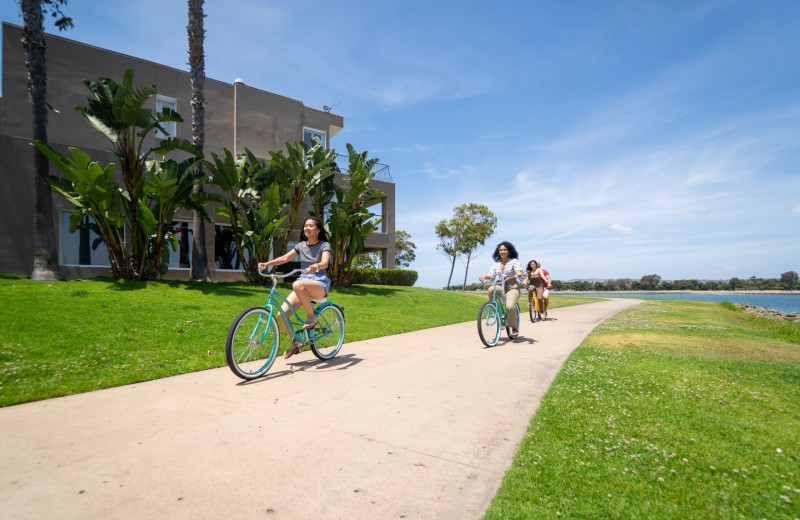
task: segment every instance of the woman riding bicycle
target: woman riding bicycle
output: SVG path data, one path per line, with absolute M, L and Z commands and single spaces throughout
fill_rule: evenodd
M 311 300 L 326 298 L 331 283 L 326 273 L 330 260 L 330 245 L 325 231 L 319 219 L 311 217 L 307 219 L 304 224 L 300 242 L 291 251 L 280 257 L 267 262 L 259 263 L 259 271 L 271 266 L 281 265 L 299 256 L 302 269 L 307 269 L 307 273 L 300 276 L 292 285 L 293 291 L 287 298 L 288 302 L 297 310 L 301 305 L 306 311 L 308 317 L 303 329 L 313 329 L 317 324 Z M 299 352 L 301 344 L 294 339 L 284 355 L 286 359 Z M 277 321 L 287 334 L 291 336 L 288 326 L 282 318 Z M 287 303 L 282 305 L 284 313 L 288 314 L 289 310 Z
M 501 275 L 505 277 L 505 282 L 506 308 L 508 313 L 507 322 L 512 329 L 511 337 L 515 339 L 518 335 L 518 317 L 515 308 L 520 295 L 519 283 L 517 278 L 522 276 L 521 266 L 518 258 L 518 254 L 514 246 L 510 242 L 502 241 L 496 248 L 492 256 L 495 261 L 489 271 L 487 275 L 478 278 L 481 280 L 492 280 Z M 498 289 L 494 284 L 489 290 L 489 298 L 491 299 L 494 291 Z
M 535 260 L 530 260 L 526 269 L 527 275 L 525 279 L 522 283 L 523 287 L 528 287 L 528 294 L 529 306 L 532 302 L 531 301 L 534 296 L 537 300 L 541 316 L 544 316 L 544 308 L 543 293 L 547 285 L 547 280 L 541 268 L 541 265 Z

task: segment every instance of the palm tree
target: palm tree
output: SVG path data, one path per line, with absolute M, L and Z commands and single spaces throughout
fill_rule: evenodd
M 191 100 L 192 112 L 192 142 L 202 153 L 204 146 L 204 111 L 205 107 L 204 88 L 205 73 L 204 68 L 204 42 L 205 32 L 203 23 L 204 15 L 203 6 L 204 0 L 188 0 L 188 16 L 189 22 L 187 28 L 189 43 L 189 54 L 190 76 L 192 88 Z M 195 211 L 193 219 L 193 240 L 191 270 L 191 279 L 197 281 L 211 281 L 208 265 L 205 237 L 205 220 L 199 212 Z M 193 195 L 200 196 L 203 190 L 203 184 L 196 184 L 193 189 Z
M 73 26 L 73 21 L 61 13 L 61 6 L 66 5 L 67 0 L 19 0 L 23 23 L 22 40 L 28 72 L 28 90 L 32 108 L 33 122 L 33 140 L 47 143 L 46 65 L 45 58 L 45 40 L 43 20 L 46 11 L 58 18 L 56 25 L 61 31 Z M 34 250 L 32 280 L 57 280 L 61 278 L 58 266 L 55 233 L 53 226 L 53 211 L 51 193 L 47 180 L 49 173 L 49 161 L 39 150 L 34 148 Z
M 312 190 L 319 186 L 329 177 L 335 175 L 330 165 L 335 157 L 335 151 L 325 148 L 318 138 L 314 138 L 311 146 L 302 141 L 298 141 L 293 145 L 287 142 L 286 146 L 287 156 L 281 151 L 275 152 L 269 151 L 271 158 L 268 162 L 278 175 L 278 179 L 283 185 L 285 198 L 288 203 L 288 223 L 279 255 L 285 254 L 292 232 L 295 228 L 301 206 Z

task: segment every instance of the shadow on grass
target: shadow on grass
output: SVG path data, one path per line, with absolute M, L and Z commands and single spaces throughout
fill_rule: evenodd
M 144 281 L 116 280 L 110 278 L 98 277 L 93 280 L 97 282 L 106 282 L 108 285 L 106 289 L 114 291 L 134 291 L 146 289 L 150 284 L 160 284 L 175 289 L 182 289 L 190 291 L 199 291 L 206 295 L 215 294 L 226 296 L 239 296 L 248 295 L 265 294 L 269 291 L 269 287 L 255 284 L 248 284 L 245 282 L 203 282 L 168 280 Z
M 108 284 L 106 290 L 121 291 L 135 291 L 145 289 L 151 284 L 162 284 L 171 288 L 202 292 L 207 295 L 216 294 L 227 296 L 237 296 L 267 294 L 271 287 L 271 283 L 259 284 L 244 282 L 201 282 L 178 280 L 135 281 L 125 280 L 118 280 L 108 277 L 96 277 L 91 279 L 100 283 L 104 282 Z M 332 288 L 337 294 L 359 296 L 367 295 L 380 296 L 391 296 L 402 291 L 403 289 L 389 286 L 354 285 L 349 287 L 336 286 Z M 287 283 L 280 283 L 277 288 L 290 291 L 292 286 Z
M 366 295 L 387 296 L 393 295 L 401 291 L 400 289 L 390 286 L 353 285 L 349 287 L 332 287 L 338 294 L 360 296 Z

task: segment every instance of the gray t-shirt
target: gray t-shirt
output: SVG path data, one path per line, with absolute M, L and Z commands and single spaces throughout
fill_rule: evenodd
M 310 247 L 307 242 L 305 241 L 299 243 L 293 249 L 298 253 L 300 258 L 301 268 L 306 269 L 312 264 L 321 262 L 323 252 L 326 251 L 331 252 L 329 241 L 320 241 Z M 317 272 L 320 274 L 326 275 L 326 269 L 321 269 Z

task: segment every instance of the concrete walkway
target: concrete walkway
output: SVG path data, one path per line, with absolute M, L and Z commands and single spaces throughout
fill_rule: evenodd
M 538 404 L 568 355 L 599 322 L 639 300 L 615 299 L 604 302 L 552 310 L 549 321 L 533 324 L 523 320 L 520 338 L 484 349 L 473 322 L 347 344 L 333 361 L 320 363 L 309 351 L 287 360 L 278 359 L 266 377 L 245 384 L 225 368 L 0 409 L 0 518 L 119 519 L 240 519 L 479 519 L 492 499 Z

